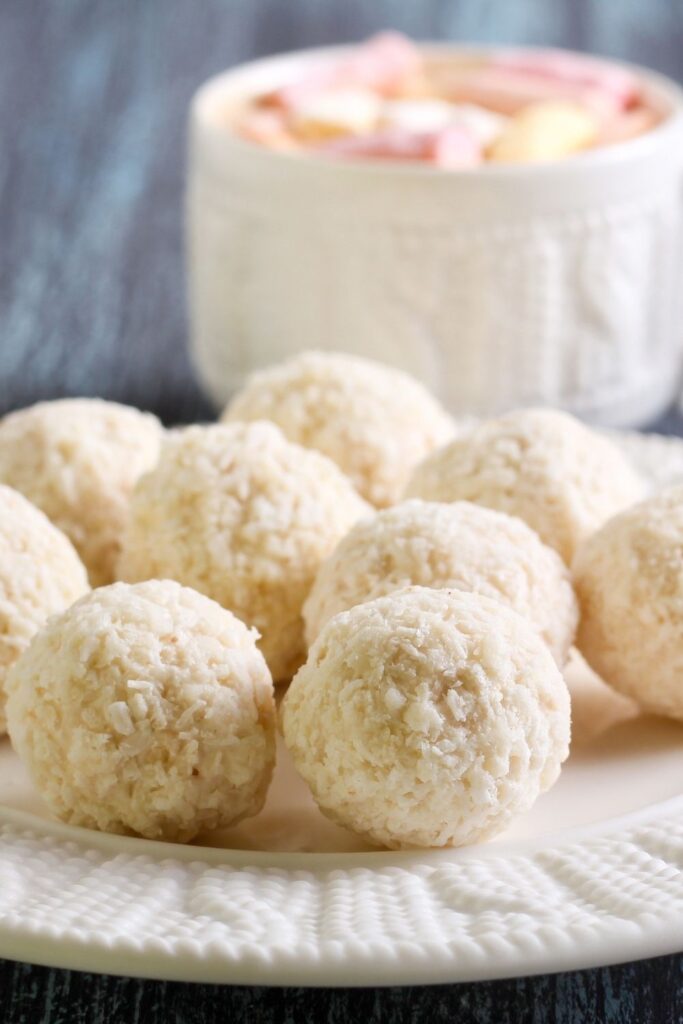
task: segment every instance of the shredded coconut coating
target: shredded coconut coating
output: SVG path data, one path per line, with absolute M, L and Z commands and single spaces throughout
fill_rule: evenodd
M 349 476 L 359 493 L 375 506 L 385 507 L 398 500 L 412 468 L 431 451 L 450 440 L 455 434 L 455 423 L 426 389 L 407 374 L 377 362 L 346 354 L 311 351 L 253 375 L 222 416 L 225 421 L 271 420 L 277 424 L 289 440 L 320 451 L 330 458 Z
M 47 518 L 44 514 L 13 489 L 0 484 L 0 733 L 5 731 L 4 695 L 5 679 L 9 669 L 50 615 L 61 612 L 89 590 L 86 571 L 69 540 Z
M 70 538 L 87 569 L 93 586 L 105 585 L 113 579 L 131 491 L 138 477 L 153 466 L 158 455 L 162 429 L 156 417 L 122 405 L 95 399 L 67 399 L 42 403 L 10 414 L 0 421 L 0 480 L 18 490 L 37 506 Z
M 485 422 L 426 459 L 416 469 L 406 489 L 406 496 L 435 501 L 466 500 L 519 516 L 570 564 L 578 544 L 610 517 L 644 497 L 644 484 L 619 450 L 607 439 L 594 432 L 566 413 L 541 409 L 526 409 Z
M 284 698 L 281 717 L 285 743 L 324 814 L 374 843 L 392 848 L 455 846 L 472 843 L 496 834 L 555 782 L 569 750 L 570 711 L 567 687 L 546 645 L 524 619 L 495 600 L 464 592 L 411 587 L 342 612 L 326 624 Z
M 311 644 L 327 621 L 339 612 L 410 585 L 463 590 L 498 599 L 519 613 L 537 628 L 560 667 L 564 666 L 575 632 L 579 613 L 568 570 L 557 553 L 542 543 L 536 534 L 520 519 L 466 502 L 444 504 L 413 499 L 378 513 L 374 518 L 361 521 L 343 538 L 321 568 L 304 607 L 307 641 Z
M 683 720 L 683 486 L 676 486 L 614 517 L 580 547 L 574 563 L 574 579 L 581 610 L 577 644 L 582 654 L 597 673 L 616 690 L 634 699 L 647 711 Z
M 155 840 L 188 841 L 202 831 L 225 827 L 262 809 L 275 760 L 275 717 L 272 681 L 253 634 L 233 615 L 205 597 L 172 581 L 152 581 L 134 586 L 119 583 L 92 592 L 61 615 L 52 618 L 13 667 L 8 677 L 8 724 L 12 742 L 27 767 L 42 798 L 59 818 L 69 823 L 110 832 L 138 834 Z
M 120 578 L 130 581 L 156 577 L 173 578 L 215 599 L 261 633 L 260 645 L 276 681 L 290 679 L 305 657 L 302 606 L 321 563 L 352 525 L 371 510 L 336 466 L 322 455 L 290 443 L 272 423 L 239 424 L 194 426 L 168 436 L 156 468 L 138 482 L 131 504 L 131 513 L 120 565 Z

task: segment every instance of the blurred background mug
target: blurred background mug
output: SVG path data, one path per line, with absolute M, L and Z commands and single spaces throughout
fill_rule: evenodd
M 398 366 L 423 380 L 454 413 L 493 414 L 516 405 L 547 404 L 562 407 L 592 422 L 613 425 L 639 425 L 655 418 L 676 397 L 683 355 L 680 295 L 683 282 L 682 239 L 683 91 L 669 79 L 637 67 L 650 101 L 667 115 L 658 127 L 630 141 L 549 164 L 495 165 L 462 172 L 393 163 L 343 162 L 277 153 L 243 141 L 230 131 L 230 111 L 248 95 L 294 81 L 310 62 L 342 49 L 291 54 L 247 64 L 208 81 L 195 96 L 191 113 L 187 224 L 192 354 L 202 382 L 217 405 L 223 404 L 250 372 L 308 347 L 353 352 Z M 462 53 L 462 47 L 432 47 L 440 53 Z

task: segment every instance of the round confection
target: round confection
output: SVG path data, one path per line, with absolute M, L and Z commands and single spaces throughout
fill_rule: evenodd
M 384 507 L 397 501 L 412 469 L 425 455 L 454 437 L 454 422 L 421 384 L 403 372 L 364 358 L 338 353 L 311 351 L 253 375 L 224 413 L 224 420 L 271 420 L 280 427 L 288 439 L 326 454 L 348 475 L 361 495 L 377 507 Z
M 133 586 L 120 583 L 93 591 L 59 616 L 49 619 L 8 675 L 8 726 L 13 745 L 26 765 L 43 800 L 59 818 L 72 824 L 117 833 L 134 833 L 153 839 L 188 841 L 201 832 L 228 826 L 262 809 L 275 760 L 275 717 L 272 681 L 253 634 L 241 621 L 211 600 L 172 581 L 151 581 Z
M 134 493 L 119 571 L 121 578 L 130 581 L 156 577 L 173 578 L 215 599 L 261 633 L 260 645 L 276 681 L 290 678 L 305 657 L 302 606 L 321 563 L 353 524 L 371 511 L 339 469 L 323 455 L 288 442 L 276 426 L 269 423 L 238 424 L 192 427 L 168 436 L 156 468 L 140 480 Z
M 576 630 L 578 611 L 569 571 L 557 553 L 542 543 L 537 535 L 521 519 L 466 502 L 438 503 L 413 499 L 379 512 L 374 518 L 358 522 L 323 564 L 304 606 L 307 640 L 311 644 L 327 621 L 339 612 L 410 585 L 465 590 L 498 599 L 532 622 L 550 648 L 558 665 L 564 665 Z
M 0 732 L 5 732 L 4 689 L 7 672 L 49 616 L 65 609 L 89 590 L 86 571 L 71 543 L 47 518 L 44 514 L 13 489 L 0 484 Z
M 435 501 L 466 500 L 519 516 L 570 564 L 577 545 L 611 516 L 644 496 L 644 483 L 616 446 L 566 413 L 541 409 L 526 409 L 485 422 L 426 459 L 416 468 L 406 489 L 406 496 Z
M 42 403 L 7 415 L 0 423 L 0 480 L 18 490 L 37 506 L 70 538 L 87 569 L 93 587 L 113 580 L 130 493 L 137 478 L 155 464 L 163 431 L 156 417 L 129 407 L 94 399 L 67 399 Z
M 461 591 L 411 587 L 354 607 L 327 622 L 284 698 L 281 713 L 284 739 L 297 769 L 309 785 L 321 809 L 328 817 L 376 844 L 392 848 L 455 846 L 476 842 L 496 834 L 555 782 L 568 751 L 570 731 L 569 699 L 565 683 L 545 643 L 527 621 L 496 600 Z
M 683 486 L 676 486 L 615 516 L 580 547 L 574 563 L 574 578 L 581 614 L 577 645 L 590 665 L 613 688 L 634 699 L 647 711 L 683 720 Z

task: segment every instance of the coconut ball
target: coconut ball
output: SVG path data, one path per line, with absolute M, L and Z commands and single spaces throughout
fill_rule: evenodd
M 581 545 L 574 562 L 574 578 L 581 611 L 577 645 L 593 669 L 616 690 L 634 699 L 647 711 L 683 720 L 683 486 L 676 486 L 619 514 Z
M 275 717 L 272 681 L 252 631 L 228 611 L 198 593 L 166 579 L 131 586 L 119 583 L 92 592 L 43 627 L 8 675 L 8 725 L 13 744 L 26 765 L 41 796 L 56 815 L 68 823 L 115 833 L 135 833 L 153 839 L 188 841 L 202 831 L 220 828 L 257 813 L 263 806 L 275 759 Z
M 224 421 L 270 420 L 277 424 L 289 440 L 320 451 L 333 460 L 351 479 L 360 494 L 375 506 L 384 507 L 398 500 L 412 468 L 431 451 L 451 439 L 456 431 L 453 421 L 423 386 L 405 373 L 379 363 L 347 354 L 311 351 L 253 375 L 224 412 Z
M 644 497 L 644 484 L 619 450 L 610 441 L 586 427 L 568 414 L 544 409 L 526 409 L 487 421 L 426 459 L 416 468 L 406 489 L 406 496 L 436 501 L 466 500 L 518 516 L 537 532 L 545 543 L 557 550 L 569 564 L 578 544 L 612 515 Z
M 289 679 L 305 657 L 302 606 L 320 565 L 339 540 L 358 519 L 371 511 L 339 469 L 323 455 L 288 442 L 277 427 L 269 423 L 235 424 L 191 427 L 167 437 L 156 469 L 139 481 L 133 497 L 120 566 L 120 578 L 131 581 L 155 577 L 171 577 L 208 595 L 259 630 L 261 647 L 275 680 Z
M 568 751 L 570 731 L 569 693 L 549 650 L 530 624 L 498 601 L 462 591 L 411 587 L 357 606 L 334 617 L 323 628 L 285 696 L 281 716 L 284 739 L 296 765 L 326 816 L 373 842 L 390 848 L 462 845 L 485 839 L 504 829 L 514 815 L 526 810 L 555 782 Z
M 44 514 L 13 489 L 0 484 L 0 733 L 5 732 L 4 689 L 7 672 L 49 616 L 66 608 L 89 590 L 85 569 L 69 540 L 47 518 Z
M 10 414 L 0 421 L 0 480 L 18 490 L 43 511 L 71 540 L 88 570 L 92 586 L 98 586 L 112 581 L 130 495 L 137 478 L 155 464 L 163 429 L 156 418 L 132 408 L 96 399 L 69 399 L 42 403 Z
M 413 584 L 434 588 L 450 588 L 478 593 L 501 601 L 532 622 L 548 645 L 558 665 L 564 665 L 576 630 L 578 612 L 569 572 L 557 553 L 542 543 L 536 534 L 520 519 L 466 502 L 447 504 L 411 500 L 379 512 L 374 518 L 358 522 L 323 564 L 304 607 L 307 640 L 311 644 L 329 618 L 353 606 Z

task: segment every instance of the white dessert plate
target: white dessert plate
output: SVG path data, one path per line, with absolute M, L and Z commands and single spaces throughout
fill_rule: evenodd
M 0 742 L 0 956 L 67 968 L 188 981 L 291 985 L 366 985 L 453 982 L 589 967 L 683 950 L 683 725 L 639 714 L 636 706 L 608 690 L 576 656 L 566 673 L 573 695 L 573 749 L 558 784 L 506 833 L 485 845 L 458 850 L 393 853 L 373 851 L 320 815 L 282 750 L 266 807 L 258 817 L 193 846 L 178 846 L 92 832 L 51 821 L 7 741 Z M 620 443 L 657 484 L 683 477 L 683 441 L 643 435 L 618 435 Z

